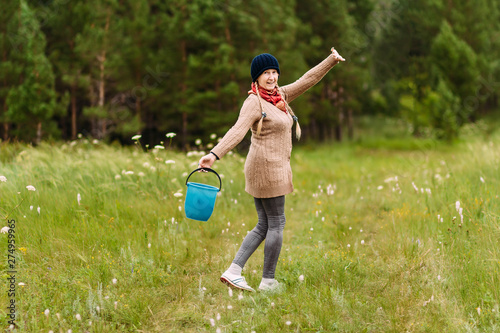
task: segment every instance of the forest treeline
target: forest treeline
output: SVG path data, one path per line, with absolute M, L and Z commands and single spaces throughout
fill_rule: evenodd
M 291 83 L 327 56 L 333 45 L 347 61 L 338 65 L 310 92 L 292 103 L 307 138 L 314 140 L 340 139 L 353 136 L 353 121 L 360 115 L 379 114 L 406 119 L 414 135 L 430 135 L 444 139 L 454 139 L 463 124 L 498 111 L 498 97 L 500 88 L 500 2 L 493 0 L 460 1 L 452 0 L 335 0 L 283 0 L 269 1 L 245 0 L 6 0 L 0 12 L 0 137 L 5 141 L 39 142 L 45 139 L 75 139 L 79 133 L 95 139 L 128 141 L 133 134 L 141 134 L 145 143 L 155 144 L 165 139 L 165 132 L 175 132 L 177 145 L 186 147 L 199 138 L 206 139 L 212 133 L 223 134 L 234 122 L 250 87 L 250 62 L 255 55 L 265 52 L 275 55 L 281 63 L 280 85 Z

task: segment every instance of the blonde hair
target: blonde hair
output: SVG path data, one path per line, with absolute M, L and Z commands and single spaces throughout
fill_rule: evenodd
M 296 117 L 293 111 L 281 93 L 282 99 L 284 102 L 286 110 L 289 112 L 293 119 L 296 123 L 296 136 L 298 140 L 300 140 L 301 134 L 301 129 L 298 121 L 298 117 Z M 259 103 L 261 109 L 262 115 L 261 119 L 259 121 L 257 128 L 257 135 L 260 135 L 261 133 L 262 126 L 263 120 L 267 115 L 266 114 L 263 110 L 261 98 L 259 90 L 259 86 L 257 81 L 254 82 L 256 88 L 256 92 Z M 280 88 L 276 83 L 276 87 L 280 92 Z

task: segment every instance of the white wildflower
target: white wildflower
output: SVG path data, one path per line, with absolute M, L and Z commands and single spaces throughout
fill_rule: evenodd
M 81 196 L 79 192 L 77 195 L 77 200 L 79 206 L 81 201 Z
M 213 133 L 210 135 L 210 139 L 212 140 L 215 140 L 217 136 L 215 133 Z
M 173 160 L 167 160 L 166 159 L 165 164 L 175 164 L 175 161 Z
M 350 248 L 350 244 L 347 244 L 347 247 Z
M 377 190 L 382 190 L 383 188 L 383 186 L 381 185 L 377 187 Z
M 100 311 L 100 307 L 98 306 L 96 306 L 96 310 L 99 314 Z
M 116 311 L 118 304 L 118 303 L 116 300 L 114 303 L 114 308 Z
M 241 292 L 238 296 L 238 300 L 242 300 L 244 297 L 242 293 Z
M 183 195 L 184 194 L 178 192 L 173 194 L 175 198 L 176 197 L 182 197 Z
M 303 282 L 304 280 L 304 275 L 300 275 L 298 279 L 299 279 L 300 282 Z
M 32 211 L 34 207 L 33 205 L 30 205 L 30 210 Z
M 271 307 L 275 308 L 273 307 L 275 307 L 275 303 L 273 302 L 271 302 Z
M 458 201 L 456 201 L 456 207 L 457 213 L 459 211 L 460 207 L 460 202 Z
M 7 226 L 3 227 L 0 231 L 0 233 L 4 233 L 5 234 L 6 232 L 7 234 L 10 228 Z
M 115 176 L 115 180 L 117 180 L 121 179 L 121 175 L 117 174 Z
M 166 134 L 167 139 L 168 138 L 172 138 L 176 136 L 176 133 L 172 132 L 170 132 Z
M 479 307 L 476 309 L 478 313 L 478 315 L 481 315 L 481 308 Z
M 286 324 L 288 326 L 292 325 L 291 324 L 291 321 L 286 321 L 285 325 Z
M 137 140 L 138 140 L 143 136 L 141 135 L 136 135 L 131 138 L 131 139 L 136 141 Z
M 311 228 L 310 227 L 310 231 L 313 231 L 315 229 Z
M 135 173 L 132 171 L 127 171 L 123 174 L 128 175 L 132 175 Z
M 47 308 L 44 312 L 45 315 L 48 319 L 49 313 L 50 315 L 50 310 L 48 309 Z
M 233 308 L 230 304 L 229 306 L 228 304 L 227 309 L 231 310 Z
M 68 329 L 67 333 L 72 333 L 72 330 L 70 329 Z
M 151 243 L 148 243 L 148 248 L 151 248 Z
M 2 175 L 1 177 L 0 175 L 0 181 L 2 182 L 6 182 L 7 180 L 7 178 L 6 177 Z
M 197 146 L 201 145 L 202 141 L 202 140 L 198 138 L 198 139 L 195 140 L 195 145 L 199 145 Z
M 81 320 L 81 315 L 80 314 L 76 314 L 75 318 L 79 321 Z
M 480 177 L 480 181 L 483 183 L 485 183 L 485 181 L 483 177 Z M 0 175 L 0 179 L 1 181 L 1 177 Z
M 221 317 L 219 313 L 217 313 L 216 318 L 218 321 L 222 318 Z
M 412 185 L 416 192 L 418 193 L 418 191 L 419 191 L 417 186 L 416 186 L 414 182 L 412 182 Z
M 161 145 L 155 145 L 155 147 L 153 148 L 158 149 L 165 149 L 165 147 Z
M 209 319 L 209 320 L 212 327 L 216 326 L 215 325 L 215 320 L 212 318 Z
M 216 333 L 221 333 L 221 329 L 219 328 L 217 328 L 216 331 Z
M 25 286 L 25 283 L 21 282 L 19 282 L 18 285 L 21 286 Z
M 37 210 L 38 214 L 40 214 L 41 209 L 38 205 Z
M 117 284 L 117 279 L 115 278 L 113 278 L 112 281 L 113 284 Z
M 36 191 L 35 187 L 31 185 L 29 185 L 25 187 L 30 191 Z
M 362 245 L 366 243 L 365 242 L 364 240 L 361 240 L 361 243 Z
M 231 288 L 228 288 L 228 292 L 230 298 L 231 297 L 233 296 L 233 292 Z

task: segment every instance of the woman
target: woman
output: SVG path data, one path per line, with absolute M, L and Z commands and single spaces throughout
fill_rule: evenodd
M 250 129 L 252 130 L 251 143 L 244 168 L 246 184 L 245 190 L 253 196 L 258 216 L 258 222 L 255 228 L 246 236 L 231 265 L 221 276 L 221 281 L 233 287 L 249 291 L 256 291 L 247 284 L 241 273 L 247 260 L 265 239 L 263 275 L 259 290 L 275 290 L 280 285 L 274 278 L 277 264 L 282 244 L 285 221 L 284 207 L 285 195 L 293 191 L 290 157 L 292 146 L 292 130 L 293 120 L 297 122 L 296 130 L 297 138 L 300 138 L 300 129 L 297 118 L 288 104 L 321 80 L 326 73 L 340 61 L 345 61 L 333 47 L 332 53 L 319 64 L 307 72 L 297 82 L 281 87 L 277 86 L 280 73 L 279 63 L 275 57 L 267 53 L 256 56 L 251 63 L 252 88 L 242 107 L 237 121 L 210 153 L 202 157 L 199 162 L 200 167 L 209 168 L 239 143 Z

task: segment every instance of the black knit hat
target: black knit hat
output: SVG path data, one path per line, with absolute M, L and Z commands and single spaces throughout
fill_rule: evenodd
M 256 82 L 258 78 L 265 70 L 272 69 L 276 69 L 279 75 L 280 73 L 279 64 L 277 59 L 273 55 L 266 53 L 257 56 L 252 60 L 251 67 L 251 72 L 252 82 Z

